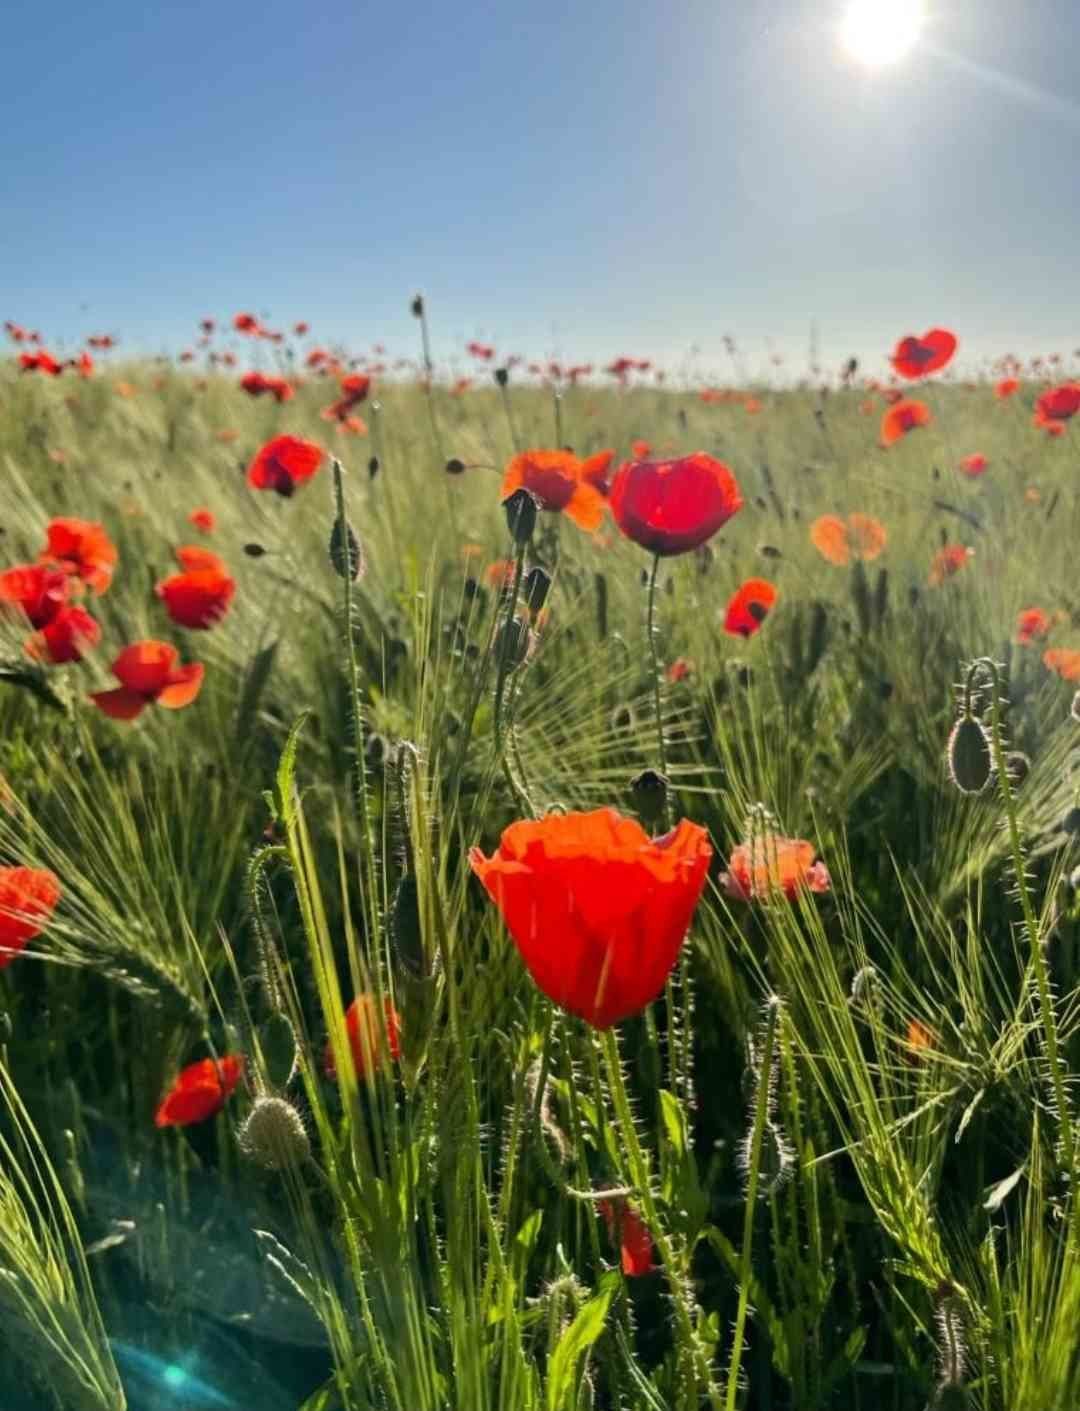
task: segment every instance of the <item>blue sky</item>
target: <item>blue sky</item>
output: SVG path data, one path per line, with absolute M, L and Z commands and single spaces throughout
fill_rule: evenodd
M 575 358 L 651 355 L 676 363 L 696 344 L 704 367 L 722 366 L 721 335 L 730 331 L 758 365 L 772 346 L 802 366 L 815 320 L 825 360 L 836 363 L 853 350 L 874 363 L 900 334 L 943 322 L 957 329 L 967 356 L 1070 349 L 1080 341 L 1075 294 L 1080 205 L 1080 8 L 1073 0 L 933 0 L 925 38 L 905 62 L 869 73 L 840 52 L 834 35 L 843 0 L 681 0 L 658 6 L 603 0 L 379 4 L 211 0 L 10 6 L 3 40 L 0 313 L 70 345 L 91 331 L 115 331 L 132 350 L 184 347 L 199 316 L 251 308 L 282 324 L 306 317 L 319 337 L 413 352 L 416 338 L 407 303 L 416 288 L 428 295 L 437 354 L 479 335 L 505 349 Z

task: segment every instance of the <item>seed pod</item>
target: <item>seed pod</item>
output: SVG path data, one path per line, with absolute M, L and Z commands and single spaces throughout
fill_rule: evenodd
M 539 506 L 537 498 L 524 488 L 519 488 L 503 501 L 503 507 L 510 533 L 516 544 L 520 545 L 527 544 L 531 539 L 535 531 Z
M 759 1170 L 759 1197 L 765 1198 L 775 1193 L 791 1175 L 794 1163 L 794 1156 L 791 1146 L 781 1128 L 775 1122 L 768 1122 L 763 1129 Z
M 983 725 L 967 712 L 953 727 L 947 745 L 946 756 L 950 778 L 957 789 L 962 793 L 972 795 L 980 793 L 986 786 L 993 772 L 990 740 Z
M 508 622 L 504 622 L 497 635 L 496 644 L 496 660 L 501 662 L 505 661 L 507 668 L 512 671 L 523 665 L 527 658 L 532 642 L 532 635 L 526 622 L 521 617 L 514 617 Z
M 281 1011 L 273 1011 L 260 1026 L 258 1036 L 265 1067 L 265 1074 L 270 1086 L 276 1089 L 285 1089 L 294 1077 L 297 1067 L 297 1047 L 295 1031 L 289 1018 Z
M 508 368 L 500 367 L 494 370 L 494 379 L 496 383 L 500 388 L 504 388 L 508 385 L 509 377 Z
M 424 302 L 422 294 L 416 294 L 411 302 L 410 307 L 412 315 L 416 318 L 422 318 L 424 314 Z
M 377 456 L 372 455 L 369 459 L 367 469 L 368 469 L 369 479 L 374 479 L 380 469 L 380 462 Z
M 666 810 L 669 784 L 665 776 L 653 769 L 646 769 L 633 778 L 630 783 L 630 788 L 634 806 L 646 827 L 650 827 L 662 821 Z
M 237 1133 L 240 1149 L 248 1159 L 269 1170 L 281 1170 L 304 1161 L 310 1155 L 310 1142 L 299 1112 L 284 1098 L 263 1096 L 258 1099 Z
M 360 542 L 348 521 L 338 518 L 334 523 L 329 542 L 329 557 L 335 571 L 342 579 L 347 577 L 355 581 L 360 577 L 364 566 Z
M 535 566 L 525 575 L 523 586 L 524 601 L 527 608 L 534 615 L 540 612 L 546 601 L 552 582 L 551 577 L 543 567 Z
M 258 558 L 266 554 L 267 550 L 260 544 L 252 542 L 253 543 L 246 543 L 243 547 L 243 552 L 248 556 L 254 558 Z

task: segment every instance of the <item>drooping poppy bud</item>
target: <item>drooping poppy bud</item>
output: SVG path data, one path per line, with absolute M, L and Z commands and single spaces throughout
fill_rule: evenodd
M 519 617 L 515 617 L 501 625 L 497 635 L 495 649 L 497 661 L 504 662 L 508 670 L 513 671 L 523 665 L 527 658 L 532 642 L 532 635 L 525 620 Z
M 525 489 L 519 488 L 503 501 L 503 507 L 510 533 L 516 544 L 520 545 L 527 544 L 531 539 L 535 531 L 539 506 L 537 498 Z
M 460 475 L 465 471 L 466 467 L 464 462 L 456 457 L 451 457 L 446 461 L 445 468 L 446 473 L 452 475 Z
M 524 601 L 531 614 L 535 615 L 541 611 L 546 601 L 552 580 L 550 576 L 545 569 L 539 566 L 533 566 L 525 576 L 523 584 Z
M 509 374 L 507 368 L 500 367 L 494 370 L 494 379 L 497 385 L 501 388 L 506 388 L 509 380 Z
M 364 558 L 359 540 L 348 521 L 338 518 L 334 522 L 329 541 L 329 559 L 338 576 L 356 581 L 361 577 L 364 569 Z
M 990 741 L 984 726 L 967 711 L 955 724 L 949 736 L 946 754 L 950 778 L 960 792 L 966 794 L 978 794 L 984 789 L 991 777 L 993 769 Z
M 656 825 L 663 819 L 667 808 L 668 782 L 665 776 L 653 769 L 646 769 L 632 779 L 630 785 L 634 806 L 645 825 L 649 827 Z
M 422 318 L 424 314 L 424 301 L 422 295 L 416 294 L 411 302 L 411 313 L 416 318 Z

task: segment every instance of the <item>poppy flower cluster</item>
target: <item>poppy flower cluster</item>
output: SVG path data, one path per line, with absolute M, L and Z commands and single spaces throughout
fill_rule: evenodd
M 157 584 L 155 591 L 164 604 L 170 618 L 181 627 L 205 630 L 214 626 L 225 616 L 235 594 L 236 584 L 220 558 L 209 550 L 198 546 L 184 546 L 175 551 L 182 570 Z
M 341 378 L 339 385 L 340 396 L 329 407 L 325 408 L 321 414 L 324 419 L 345 422 L 354 408 L 365 400 L 371 388 L 371 378 L 367 373 L 356 372 L 347 374 Z
M 100 641 L 101 627 L 83 607 L 69 602 L 69 578 L 62 570 L 39 563 L 31 565 L 18 565 L 0 572 L 0 607 L 21 613 L 35 631 L 25 644 L 28 655 L 54 665 L 77 662 Z

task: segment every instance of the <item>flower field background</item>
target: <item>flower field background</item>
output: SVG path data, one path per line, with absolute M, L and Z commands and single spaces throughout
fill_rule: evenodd
M 890 378 L 869 382 L 852 366 L 796 384 L 692 385 L 625 357 L 603 370 L 510 367 L 476 343 L 470 379 L 432 367 L 421 300 L 416 300 L 419 363 L 395 369 L 243 325 L 176 362 L 127 361 L 105 341 L 62 361 L 20 328 L 0 374 L 0 1356 L 4 1410 L 586 1411 L 1073 1410 L 1080 1404 L 1080 1131 L 1077 1127 L 1080 761 L 1075 384 L 1068 364 L 1001 365 L 963 382 L 944 329 L 899 341 Z

